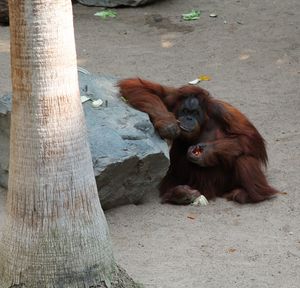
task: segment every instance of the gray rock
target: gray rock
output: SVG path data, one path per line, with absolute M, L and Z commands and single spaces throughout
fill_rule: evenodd
M 86 120 L 95 176 L 101 203 L 104 209 L 130 203 L 139 203 L 146 193 L 157 193 L 157 186 L 161 178 L 165 175 L 168 165 L 168 146 L 156 133 L 147 115 L 131 108 L 117 96 L 118 90 L 115 86 L 117 79 L 112 77 L 106 77 L 93 75 L 80 68 L 79 78 L 81 95 L 85 95 L 94 100 L 103 99 L 103 105 L 98 108 L 92 107 L 92 101 L 88 101 L 83 104 Z M 7 95 L 0 98 L 0 185 L 7 188 L 9 156 L 9 136 L 11 101 L 11 97 Z
M 11 97 L 7 95 L 6 95 L 0 98 L 0 185 L 7 188 L 8 176 L 9 153 L 9 145 L 10 123 L 11 101 Z
M 158 0 L 78 0 L 78 2 L 84 5 L 91 6 L 99 6 L 108 7 L 127 6 L 138 6 L 148 4 Z

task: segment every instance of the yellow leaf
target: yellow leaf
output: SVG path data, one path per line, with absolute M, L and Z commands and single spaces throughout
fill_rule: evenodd
M 198 79 L 201 81 L 210 81 L 211 79 L 211 77 L 207 75 L 200 75 Z

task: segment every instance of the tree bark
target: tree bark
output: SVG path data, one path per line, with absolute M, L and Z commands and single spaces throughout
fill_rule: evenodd
M 10 0 L 11 57 L 12 61 L 13 102 L 11 124 L 9 183 L 7 202 L 7 215 L 0 242 L 0 288 L 15 287 L 104 287 L 109 286 L 116 272 L 107 225 L 98 197 L 93 171 L 91 157 L 86 135 L 84 117 L 79 95 L 71 1 L 65 0 Z

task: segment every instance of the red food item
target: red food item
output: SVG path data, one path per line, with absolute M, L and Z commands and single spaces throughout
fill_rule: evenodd
M 203 151 L 203 149 L 201 147 L 197 146 L 192 150 L 192 153 L 196 156 L 200 156 Z

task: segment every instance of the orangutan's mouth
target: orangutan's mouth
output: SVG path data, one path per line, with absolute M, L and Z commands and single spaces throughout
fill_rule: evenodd
M 180 124 L 179 126 L 181 130 L 185 131 L 186 132 L 190 132 L 193 130 L 191 129 L 186 127 Z
M 179 125 L 180 129 L 186 132 L 191 132 L 191 130 L 181 125 L 180 126 Z

